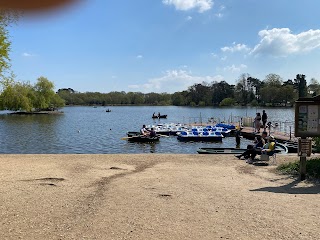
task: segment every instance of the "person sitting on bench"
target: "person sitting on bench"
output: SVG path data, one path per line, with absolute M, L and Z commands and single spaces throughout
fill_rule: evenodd
M 243 153 L 240 155 L 235 156 L 240 159 L 242 158 L 240 157 L 244 157 L 245 159 L 249 158 L 252 154 L 256 152 L 260 153 L 262 149 L 266 142 L 265 143 L 267 136 L 267 132 L 263 132 L 262 135 L 263 136 L 257 135 L 254 142 L 255 143 L 254 145 L 250 144 L 247 146 L 247 150 Z
M 268 143 L 265 144 L 261 150 L 260 153 L 254 152 L 253 151 L 250 157 L 251 158 L 247 160 L 247 163 L 253 163 L 254 160 L 256 155 L 259 154 L 268 154 L 269 156 L 273 154 L 275 149 L 275 140 L 273 136 L 269 136 L 268 139 Z

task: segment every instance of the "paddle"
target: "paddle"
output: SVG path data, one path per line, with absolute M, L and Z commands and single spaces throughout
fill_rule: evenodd
M 157 134 L 157 136 L 164 137 L 168 137 L 170 136 L 166 135 Z
M 122 137 L 121 140 L 133 139 L 132 138 L 134 137 Z

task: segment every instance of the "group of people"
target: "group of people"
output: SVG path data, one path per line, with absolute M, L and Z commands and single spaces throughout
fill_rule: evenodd
M 261 117 L 261 115 L 259 111 L 258 113 L 257 111 L 256 116 L 254 120 L 255 132 L 260 133 L 261 123 L 261 119 L 262 121 L 262 125 L 265 132 L 266 130 L 266 125 L 268 117 L 264 109 Z
M 249 144 L 246 151 L 240 155 L 235 156 L 239 159 L 243 157 L 245 158 L 247 163 L 252 164 L 256 156 L 256 155 L 267 154 L 272 154 L 275 148 L 275 140 L 273 136 L 268 136 L 267 132 L 263 131 L 261 136 L 259 135 L 255 136 L 254 144 Z
M 149 131 L 146 127 L 146 125 L 143 125 L 141 129 L 140 130 L 140 135 L 148 137 L 156 137 L 157 135 L 154 129 L 155 128 L 151 128 Z
M 152 116 L 153 117 L 155 118 L 156 117 L 160 118 L 161 115 L 159 111 L 157 115 L 156 116 L 155 111 Z
M 266 125 L 268 117 L 264 109 L 261 117 L 261 115 L 259 111 L 258 113 L 257 111 L 256 116 L 254 120 L 255 132 L 260 133 L 261 123 L 261 119 L 262 121 L 262 125 L 265 132 L 266 130 Z

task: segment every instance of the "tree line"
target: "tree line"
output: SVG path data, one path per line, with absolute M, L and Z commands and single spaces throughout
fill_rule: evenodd
M 93 92 L 78 92 L 71 88 L 67 88 L 59 89 L 57 93 L 64 100 L 67 105 L 159 105 L 194 106 L 250 106 L 292 106 L 295 101 L 300 97 L 314 96 L 320 93 L 320 84 L 316 79 L 312 78 L 308 86 L 304 74 L 297 74 L 295 79 L 289 79 L 285 82 L 278 74 L 269 74 L 262 80 L 253 77 L 248 74 L 241 74 L 235 85 L 230 85 L 225 81 L 206 83 L 208 82 L 197 83 L 191 86 L 186 90 L 170 94 L 168 93 L 151 93 L 115 91 L 107 93 Z

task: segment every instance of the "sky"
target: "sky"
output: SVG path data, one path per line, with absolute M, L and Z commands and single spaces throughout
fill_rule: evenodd
M 296 74 L 305 74 L 308 81 L 312 78 L 320 80 L 320 13 L 320 0 L 301 1 L 297 0 L 270 0 L 266 1 L 250 0 L 101 0 L 81 0 L 77 4 L 53 11 L 35 15 L 26 14 L 10 30 L 12 45 L 11 57 L 12 69 L 18 80 L 34 83 L 38 77 L 43 76 L 54 82 L 56 88 L 71 88 L 80 92 L 103 92 L 120 91 L 170 93 L 186 90 L 190 86 L 197 83 L 219 81 L 223 80 L 231 84 L 236 84 L 241 74 L 246 73 L 263 81 L 267 74 L 274 73 L 280 75 L 284 81 L 295 78 Z

